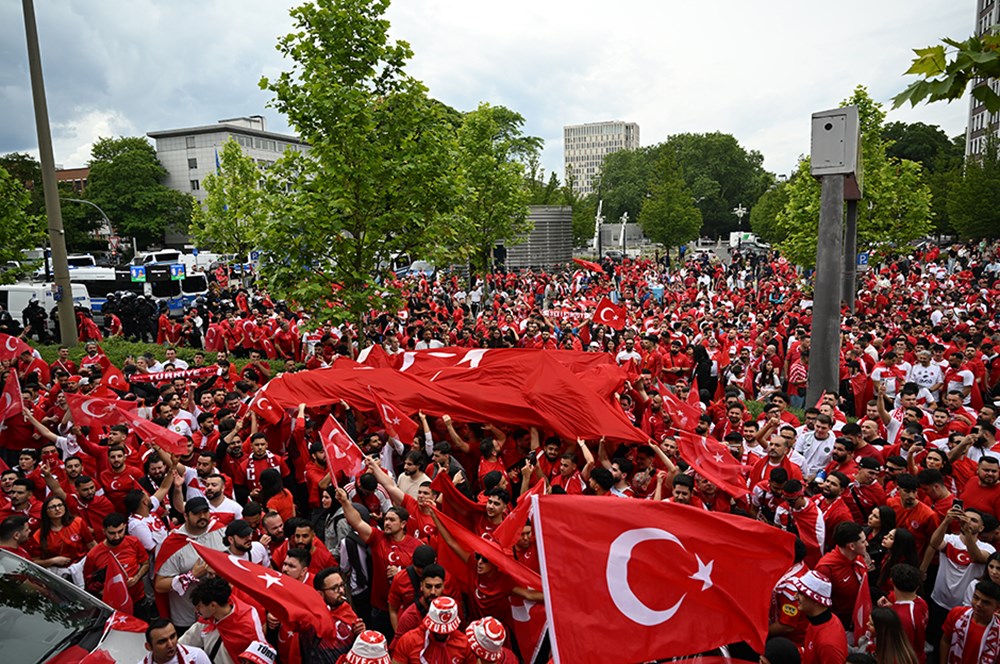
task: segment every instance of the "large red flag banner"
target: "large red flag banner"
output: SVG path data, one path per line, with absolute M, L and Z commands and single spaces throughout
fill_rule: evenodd
M 625 373 L 607 354 L 517 349 L 478 349 L 448 348 L 404 353 L 401 370 L 368 367 L 328 368 L 282 375 L 268 382 L 266 393 L 270 406 L 293 409 L 303 402 L 309 407 L 333 404 L 343 400 L 358 410 L 375 411 L 377 406 L 369 388 L 374 386 L 381 398 L 407 412 L 421 411 L 432 416 L 449 415 L 458 422 L 507 422 L 550 430 L 561 437 L 646 442 L 647 436 L 632 424 L 613 400 L 612 393 L 624 384 Z
M 772 589 L 792 562 L 794 536 L 749 519 L 667 502 L 635 501 L 624 511 L 620 498 L 550 495 L 533 497 L 533 513 L 555 664 L 576 664 L 580 662 L 636 662 L 696 654 L 742 639 L 759 652 L 764 648 Z M 628 639 L 608 639 L 607 634 L 628 634 Z

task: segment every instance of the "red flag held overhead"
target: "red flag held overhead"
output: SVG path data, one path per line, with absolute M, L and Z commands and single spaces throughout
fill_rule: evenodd
M 594 323 L 603 324 L 617 330 L 621 330 L 625 327 L 626 317 L 626 311 L 624 307 L 614 304 L 606 295 L 597 305 L 593 318 Z
M 405 445 L 411 445 L 418 431 L 418 425 L 398 407 L 381 398 L 374 390 L 370 390 L 372 398 L 389 436 L 394 437 Z

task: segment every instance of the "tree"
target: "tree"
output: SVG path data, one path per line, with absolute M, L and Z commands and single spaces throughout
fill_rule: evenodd
M 893 99 L 894 109 L 909 101 L 912 107 L 924 100 L 931 102 L 945 100 L 950 102 L 961 98 L 970 82 L 980 79 L 997 80 L 1000 76 L 1000 36 L 992 30 L 980 37 L 972 36 L 963 42 L 948 38 L 941 39 L 943 43 L 914 51 L 916 57 L 904 75 L 917 75 L 921 79 L 914 82 Z M 984 104 L 991 113 L 1000 112 L 1000 96 L 988 85 L 975 85 L 972 90 L 972 97 Z
M 247 254 L 258 246 L 260 230 L 266 219 L 263 197 L 259 184 L 263 175 L 256 163 L 246 155 L 236 140 L 230 139 L 224 144 L 220 155 L 218 173 L 206 175 L 201 186 L 207 193 L 204 208 L 195 201 L 192 214 L 191 235 L 199 247 L 208 248 L 223 253 L 232 253 L 245 258 Z
M 777 219 L 779 214 L 783 211 L 789 200 L 788 181 L 776 183 L 758 199 L 757 203 L 750 210 L 750 224 L 751 230 L 767 243 L 776 244 L 784 240 L 786 236 L 783 229 Z
M 927 173 L 941 172 L 961 166 L 964 156 L 964 136 L 961 137 L 961 144 L 956 144 L 955 139 L 950 139 L 940 127 L 919 122 L 909 124 L 901 122 L 892 122 L 884 126 L 881 135 L 886 144 L 886 154 L 891 157 L 919 162 Z
M 672 150 L 668 148 L 660 150 L 654 165 L 648 197 L 644 201 L 637 221 L 649 239 L 666 247 L 676 246 L 697 238 L 702 226 L 702 216 L 694 202 L 678 166 Z
M 30 213 L 31 195 L 19 179 L 15 178 L 0 166 L 0 266 L 4 266 L 9 261 L 24 262 L 23 250 L 40 246 L 44 239 L 44 218 Z M 10 283 L 15 281 L 31 268 L 23 265 L 21 269 L 5 269 L 0 272 L 0 283 Z
M 492 252 L 499 241 L 512 242 L 533 228 L 528 216 L 529 187 L 526 178 L 526 162 L 537 156 L 542 146 L 541 138 L 522 135 L 524 117 L 504 107 L 481 103 L 477 109 L 466 114 L 458 133 L 460 167 L 467 192 L 459 209 L 460 227 L 459 245 L 476 258 L 475 263 L 484 274 L 491 271 Z
M 278 297 L 304 303 L 328 302 L 335 306 L 317 308 L 313 321 L 363 322 L 366 313 L 394 309 L 400 302 L 398 293 L 385 279 L 393 256 L 403 253 L 434 259 L 440 253 L 454 251 L 458 235 L 455 211 L 464 196 L 457 166 L 458 141 L 445 106 L 428 98 L 425 87 L 403 70 L 413 53 L 405 42 L 388 40 L 387 0 L 318 0 L 291 10 L 295 31 L 279 39 L 278 49 L 291 63 L 291 69 L 274 78 L 261 78 L 260 86 L 274 95 L 271 105 L 285 115 L 310 148 L 308 154 L 288 150 L 268 172 L 266 203 L 269 215 L 261 231 L 261 246 L 283 249 L 261 267 L 268 286 Z
M 116 233 L 123 236 L 135 237 L 139 245 L 144 247 L 161 240 L 167 229 L 187 230 L 192 208 L 190 195 L 167 188 L 162 182 L 167 173 L 158 160 L 154 149 L 144 137 L 122 137 L 118 138 L 101 138 L 93 145 L 87 191 L 89 199 L 105 211 Z
M 632 150 L 621 150 L 607 155 L 603 162 L 596 188 L 603 203 L 603 216 L 612 222 L 616 222 L 627 212 L 630 219 L 637 219 L 648 194 L 653 180 L 653 175 L 658 157 L 658 146 Z
M 880 104 L 874 101 L 863 86 L 859 86 L 841 106 L 856 105 L 859 111 L 865 199 L 858 204 L 858 249 L 875 248 L 887 253 L 931 232 L 931 196 L 929 188 L 923 180 L 920 164 L 909 160 L 887 156 L 885 143 L 881 137 L 884 114 Z M 779 246 L 783 254 L 800 265 L 811 267 L 815 264 L 820 192 L 819 182 L 810 175 L 810 163 L 808 158 L 800 162 L 796 175 L 787 186 L 789 200 L 776 219 L 777 232 L 784 236 Z
M 965 169 L 964 176 L 953 182 L 947 197 L 947 207 L 952 226 L 962 238 L 1000 238 L 1000 144 L 995 136 L 990 136 L 980 159 L 970 160 Z
M 704 234 L 713 237 L 726 237 L 730 231 L 736 231 L 740 222 L 731 211 L 738 206 L 752 207 L 774 182 L 774 175 L 763 169 L 763 157 L 760 152 L 743 148 L 733 135 L 718 132 L 702 134 L 678 134 L 669 137 L 666 143 L 674 151 L 678 165 L 702 215 L 704 222 Z

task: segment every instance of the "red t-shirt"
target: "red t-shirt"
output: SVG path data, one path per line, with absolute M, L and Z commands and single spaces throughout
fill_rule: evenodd
M 383 611 L 388 611 L 388 604 L 389 580 L 386 573 L 387 568 L 391 565 L 395 565 L 401 568 L 411 564 L 413 552 L 421 542 L 406 533 L 399 542 L 389 540 L 381 529 L 373 528 L 370 536 L 366 543 L 369 547 L 372 555 L 372 594 L 371 598 L 372 606 Z
M 991 513 L 994 517 L 1000 515 L 1000 484 L 995 484 L 991 486 L 987 487 L 982 486 L 977 477 L 967 482 L 960 496 L 963 501 L 966 508 L 974 508 L 984 512 Z
M 810 623 L 806 631 L 803 653 L 802 664 L 843 664 L 846 660 L 848 653 L 846 635 L 843 625 L 835 617 L 831 616 L 824 622 L 819 624 Z
M 471 653 L 464 630 L 459 629 L 449 635 L 447 640 L 443 643 L 438 641 L 429 634 L 425 628 L 421 627 L 408 632 L 398 639 L 392 654 L 392 661 L 404 664 L 474 664 L 479 660 Z
M 112 555 L 118 560 L 128 577 L 135 576 L 141 566 L 149 560 L 149 555 L 136 537 L 127 534 L 120 544 L 112 549 L 104 542 L 98 543 L 86 556 L 83 568 L 83 573 L 85 578 L 108 567 Z M 143 583 L 138 582 L 128 590 L 134 603 L 142 600 L 144 593 Z
M 986 627 L 978 624 L 974 620 L 970 620 L 963 649 L 962 664 L 979 664 L 979 652 Z M 951 609 L 943 626 L 943 637 L 946 643 L 950 643 L 956 628 L 956 622 L 966 611 L 972 611 L 972 607 L 961 606 Z
M 83 558 L 89 550 L 87 545 L 95 540 L 85 521 L 78 516 L 69 525 L 62 528 L 58 531 L 50 531 L 47 538 L 47 547 L 41 555 L 45 558 L 64 556 L 75 562 Z M 33 537 L 39 551 L 41 552 L 41 529 L 34 533 Z
M 899 617 L 904 631 L 913 646 L 919 662 L 923 664 L 926 660 L 926 654 L 924 650 L 925 636 L 929 613 L 927 602 L 922 598 L 918 596 L 912 601 L 904 601 L 896 600 L 892 607 Z
M 115 511 L 127 513 L 124 506 L 124 499 L 130 490 L 143 488 L 136 479 L 142 477 L 143 473 L 139 469 L 126 465 L 121 473 L 116 473 L 109 468 L 100 472 L 98 479 L 104 489 L 105 495 L 114 507 Z

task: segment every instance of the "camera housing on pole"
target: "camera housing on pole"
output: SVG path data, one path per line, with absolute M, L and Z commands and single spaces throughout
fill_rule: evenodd
M 857 204 L 850 205 L 855 215 L 851 225 L 850 255 L 844 256 L 844 200 L 858 201 L 863 193 L 863 182 L 858 107 L 848 106 L 812 114 L 811 151 L 811 174 L 821 181 L 821 199 L 817 249 L 816 271 L 814 281 L 812 339 L 809 361 L 806 403 L 814 404 L 824 391 L 839 395 L 840 316 L 842 295 L 845 290 L 843 262 L 848 259 L 853 265 L 856 242 L 854 238 Z

